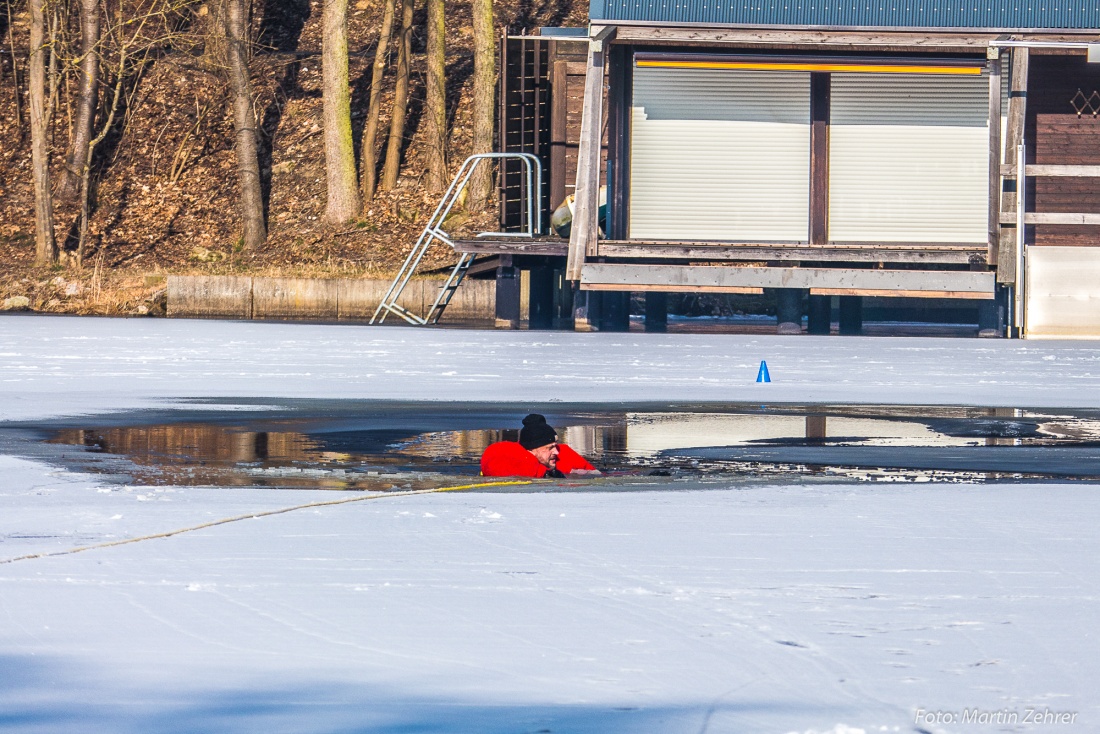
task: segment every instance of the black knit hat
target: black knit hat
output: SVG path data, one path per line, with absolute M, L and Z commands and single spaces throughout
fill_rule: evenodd
M 541 447 L 556 441 L 556 431 L 546 423 L 545 417 L 539 414 L 530 414 L 523 419 L 523 427 L 520 431 L 519 442 L 524 448 L 529 450 Z

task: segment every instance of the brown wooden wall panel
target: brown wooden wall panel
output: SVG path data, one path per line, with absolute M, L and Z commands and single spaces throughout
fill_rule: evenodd
M 583 109 L 585 78 L 585 64 L 571 61 L 559 61 L 560 68 L 554 78 L 560 83 L 553 89 L 553 103 L 556 114 L 561 116 L 564 121 L 564 139 L 555 138 L 553 145 L 560 146 L 561 164 L 555 169 L 550 188 L 552 198 L 551 207 L 557 207 L 565 197 L 574 193 L 576 182 L 577 158 Z M 605 182 L 607 170 L 608 97 L 605 83 L 602 143 L 601 150 L 601 182 Z M 564 89 L 559 87 L 564 81 Z
M 1100 165 L 1100 118 L 1092 114 L 1092 109 L 1100 110 L 1092 93 L 1100 91 L 1100 65 L 1087 63 L 1083 56 L 1032 56 L 1032 71 L 1029 76 L 1027 134 L 1029 163 L 1055 165 Z M 1057 213 L 1100 213 L 1100 178 L 1039 177 L 1032 180 L 1028 203 L 1029 211 Z M 1100 226 L 1036 225 L 1033 244 L 1069 246 L 1100 246 Z M 1094 99 L 1094 106 L 1078 114 L 1082 100 Z
M 534 37 L 505 37 L 501 43 L 500 105 L 498 111 L 498 151 L 535 153 L 542 161 L 544 177 L 543 221 L 548 222 L 549 213 L 574 191 L 586 69 L 587 44 Z M 524 217 L 522 169 L 517 162 L 503 163 L 499 188 L 502 229 L 520 229 Z M 605 124 L 601 177 L 606 178 L 606 141 L 607 129 Z
M 550 61 L 555 43 L 536 38 L 502 37 L 500 47 L 500 75 L 497 151 L 531 153 L 539 157 L 546 170 L 550 157 L 550 118 L 551 106 Z M 506 231 L 523 229 L 526 219 L 526 180 L 524 164 L 517 160 L 505 160 L 498 164 L 498 189 L 501 230 Z M 543 187 L 540 192 L 541 208 L 545 209 L 548 196 L 548 178 L 544 169 Z
M 1072 165 L 1100 164 L 1100 120 L 1089 115 L 1079 117 L 1075 114 L 1040 114 L 1036 115 L 1035 164 Z M 1034 184 L 1034 207 L 1037 212 L 1100 213 L 1100 179 L 1067 177 L 1038 177 Z M 1100 227 L 1040 225 L 1036 227 L 1035 245 L 1094 246 L 1100 245 Z

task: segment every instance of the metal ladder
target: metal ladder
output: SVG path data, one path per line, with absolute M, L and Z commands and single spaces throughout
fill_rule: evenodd
M 426 315 L 422 317 L 397 304 L 399 297 L 419 266 L 428 249 L 434 241 L 438 240 L 454 248 L 454 243 L 441 228 L 480 162 L 495 159 L 516 159 L 523 162 L 526 175 L 526 230 L 522 232 L 496 232 L 480 233 L 477 237 L 521 237 L 532 238 L 541 233 L 541 222 L 539 200 L 542 188 L 542 165 L 533 153 L 478 153 L 467 158 L 461 166 L 372 317 L 370 323 L 382 323 L 388 314 L 394 314 L 414 325 L 436 324 L 464 279 L 475 258 L 473 253 L 462 253 Z

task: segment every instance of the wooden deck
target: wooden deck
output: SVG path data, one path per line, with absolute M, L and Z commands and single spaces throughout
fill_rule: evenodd
M 743 293 L 757 293 L 763 288 L 804 289 L 815 295 L 897 296 L 935 298 L 991 299 L 994 295 L 994 273 L 990 272 L 905 269 L 901 270 L 831 267 L 741 267 L 717 265 L 592 264 L 586 263 L 582 273 L 581 290 L 590 290 Z
M 566 257 L 568 245 L 568 241 L 557 237 L 533 238 L 514 238 L 486 237 L 470 240 L 455 240 L 454 245 L 455 252 L 466 253 L 475 253 L 489 255 L 522 255 L 555 256 Z
M 916 243 L 832 243 L 825 245 L 810 245 L 803 243 L 753 243 L 749 242 L 600 240 L 596 248 L 599 257 L 621 260 L 678 260 L 691 261 L 798 262 L 903 263 L 956 265 L 985 264 L 988 250 L 985 243 L 954 243 L 938 244 Z M 567 255 L 568 241 L 555 237 L 533 238 L 486 238 L 455 241 L 455 251 L 491 255 L 529 255 L 563 257 Z
M 862 263 L 877 262 L 935 264 L 958 264 L 986 263 L 988 249 L 986 243 L 954 243 L 938 244 L 916 243 L 831 243 L 823 245 L 812 245 L 800 243 L 699 242 L 685 241 L 602 240 L 598 244 L 598 254 L 602 257 L 629 259 L 667 259 L 697 261 L 727 261 L 842 262 Z

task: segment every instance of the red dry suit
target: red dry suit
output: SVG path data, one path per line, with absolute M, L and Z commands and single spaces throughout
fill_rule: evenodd
M 481 475 L 489 477 L 507 477 L 511 476 L 541 478 L 547 475 L 548 468 L 540 463 L 531 452 L 526 449 L 518 442 L 502 441 L 490 445 L 483 454 L 481 460 Z M 596 470 L 587 460 L 565 444 L 559 443 L 558 448 L 559 453 L 556 465 L 557 470 L 565 476 L 575 470 Z

